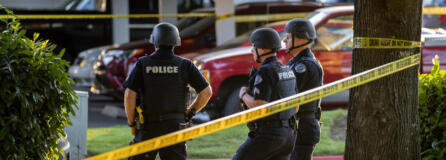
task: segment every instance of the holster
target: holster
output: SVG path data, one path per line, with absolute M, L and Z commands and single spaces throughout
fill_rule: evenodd
M 293 130 L 297 132 L 299 121 L 296 116 L 297 115 L 293 115 L 289 120 L 290 121 L 290 125 L 292 125 Z
M 255 122 L 249 122 L 248 121 L 247 126 L 250 131 L 253 131 L 257 129 L 257 126 Z M 242 99 L 240 99 L 240 103 L 242 108 L 242 110 L 246 110 L 249 109 Z
M 316 115 L 315 115 L 317 120 L 318 120 L 320 126 L 321 128 L 323 124 L 321 120 L 321 107 L 318 107 L 316 111 Z

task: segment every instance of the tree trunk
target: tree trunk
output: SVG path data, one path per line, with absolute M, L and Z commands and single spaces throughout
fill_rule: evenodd
M 345 160 L 356 160 L 360 159 L 371 160 L 385 160 L 389 159 L 396 160 L 420 159 L 419 133 L 417 105 L 418 105 L 418 65 L 402 71 L 358 87 L 351 89 L 347 123 L 347 135 L 345 151 Z M 420 41 L 421 27 L 421 18 L 422 0 L 355 0 L 354 37 L 366 37 L 389 38 L 416 41 Z M 419 48 L 411 49 L 354 49 L 353 56 L 352 73 L 355 74 L 398 59 L 419 53 Z

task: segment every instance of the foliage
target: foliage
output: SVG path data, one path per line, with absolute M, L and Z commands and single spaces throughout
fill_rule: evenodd
M 1 19 L 0 25 L 3 30 L 0 34 L 0 82 L 1 86 L 0 95 L 0 159 L 56 159 L 61 151 L 57 143 L 58 139 L 65 136 L 64 129 L 70 123 L 69 114 L 74 114 L 72 105 L 77 106 L 75 93 L 69 84 L 73 83 L 64 69 L 70 65 L 66 61 L 62 60 L 63 51 L 56 56 L 53 55 L 53 51 L 56 46 L 49 43 L 48 40 L 44 41 L 38 39 L 39 34 L 35 33 L 32 40 L 25 36 L 26 31 L 22 29 L 18 20 L 10 10 L 3 8 L 11 19 Z
M 446 156 L 446 70 L 439 70 L 440 63 L 437 55 L 433 60 L 434 64 L 432 69 L 431 74 L 422 74 L 419 78 L 419 115 L 421 147 L 421 155 L 424 159 L 428 160 L 433 159 L 444 159 Z

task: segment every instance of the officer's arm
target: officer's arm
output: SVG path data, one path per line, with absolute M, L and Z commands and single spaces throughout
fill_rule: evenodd
M 125 111 L 127 116 L 128 122 L 129 125 L 133 125 L 135 122 L 134 123 L 135 115 L 135 107 L 137 92 L 134 91 L 128 88 L 126 88 L 124 97 L 124 101 Z
M 253 97 L 248 94 L 244 94 L 244 96 L 242 98 L 243 102 L 244 101 L 248 108 L 252 108 L 265 104 L 269 103 L 265 101 L 260 99 L 255 100 L 254 97 Z
M 197 97 L 187 109 L 186 113 L 188 113 L 193 109 L 191 108 L 195 109 L 196 112 L 199 112 L 208 102 L 212 94 L 212 91 L 210 86 L 209 84 L 206 88 L 199 92 Z

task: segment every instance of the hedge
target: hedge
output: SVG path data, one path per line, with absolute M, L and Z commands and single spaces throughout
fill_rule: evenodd
M 32 40 L 25 36 L 26 31 L 22 28 L 18 20 L 9 9 L 2 8 L 12 19 L 1 19 L 0 32 L 0 82 L 1 86 L 0 93 L 0 159 L 57 159 L 61 150 L 58 146 L 57 141 L 60 138 L 65 136 L 64 129 L 70 123 L 69 114 L 74 114 L 73 110 L 73 106 L 77 107 L 77 98 L 70 84 L 72 80 L 68 78 L 68 74 L 65 70 L 69 66 L 68 62 L 61 59 L 64 52 L 62 51 L 56 56 L 52 54 L 56 46 L 49 43 L 49 41 L 38 40 L 39 34 L 35 33 Z
M 424 74 L 420 75 L 419 80 L 419 116 L 421 147 L 421 155 L 425 160 L 442 159 L 446 157 L 446 70 L 439 70 L 439 66 L 440 64 L 438 56 L 433 59 L 434 65 L 432 69 L 431 74 Z

